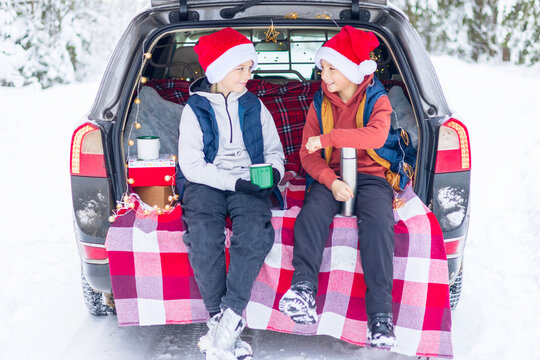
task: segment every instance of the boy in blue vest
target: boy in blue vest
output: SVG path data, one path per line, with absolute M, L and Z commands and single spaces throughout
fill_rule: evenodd
M 307 115 L 300 156 L 304 168 L 308 174 L 307 191 L 303 206 L 295 224 L 294 233 L 295 237 L 293 265 L 295 269 L 291 287 L 283 296 L 279 305 L 280 310 L 298 324 L 311 324 L 317 322 L 316 301 L 318 275 L 330 226 L 335 215 L 340 211 L 341 203 L 353 198 L 354 192 L 340 177 L 340 148 L 349 147 L 357 149 L 357 182 L 356 211 L 361 260 L 366 286 L 365 302 L 368 326 L 368 340 L 372 346 L 387 349 L 395 346 L 396 340 L 393 328 L 392 301 L 394 239 L 393 190 L 389 180 L 398 188 L 400 184 L 404 186 L 409 180 L 403 171 L 397 171 L 397 177 L 388 171 L 398 157 L 394 146 L 400 139 L 391 129 L 391 106 L 383 86 L 374 76 L 377 67 L 369 54 L 380 44 L 374 35 L 346 25 L 339 33 L 325 43 L 316 53 L 315 62 L 321 71 L 321 92 L 317 93 Z
M 251 69 L 257 65 L 257 56 L 253 45 L 249 39 L 230 27 L 206 36 L 201 37 L 194 48 L 206 76 L 195 81 L 190 87 L 190 95 L 181 117 L 179 133 L 179 166 L 186 179 L 183 201 L 183 211 L 186 230 L 184 241 L 189 250 L 189 257 L 199 289 L 210 318 L 207 324 L 210 331 L 199 340 L 198 346 L 208 359 L 250 359 L 252 355 L 251 347 L 239 337 L 245 325 L 242 315 L 250 297 L 252 286 L 274 241 L 274 231 L 271 224 L 270 195 L 273 189 L 262 189 L 250 182 L 249 165 L 266 162 L 272 165 L 274 186 L 278 183 L 284 172 L 284 152 L 272 116 L 262 102 L 245 87 L 251 75 Z M 232 221 L 232 231 L 229 268 L 227 274 L 225 258 L 225 219 L 229 215 Z

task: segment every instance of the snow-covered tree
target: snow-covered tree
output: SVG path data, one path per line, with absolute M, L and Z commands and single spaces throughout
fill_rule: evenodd
M 122 0 L 113 2 L 105 0 L 0 0 L 0 58 L 3 65 L 0 74 L 0 84 L 6 86 L 19 86 L 37 83 L 44 87 L 84 79 L 91 73 L 101 70 L 105 65 L 111 50 L 129 18 L 141 7 L 142 0 L 134 1 Z
M 533 64 L 540 61 L 540 2 L 536 0 L 396 0 L 395 4 L 405 12 L 423 40 L 428 51 L 435 54 L 445 54 L 456 55 L 462 58 L 474 61 L 510 61 L 520 64 Z
M 502 23 L 501 36 L 503 39 L 502 48 L 504 61 L 511 61 L 520 64 L 533 64 L 540 61 L 540 2 L 537 0 L 518 0 L 518 2 L 505 11 Z

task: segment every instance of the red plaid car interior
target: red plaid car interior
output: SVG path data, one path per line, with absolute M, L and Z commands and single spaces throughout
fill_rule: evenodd
M 273 210 L 272 224 L 275 230 L 275 241 L 254 284 L 250 301 L 244 314 L 248 327 L 304 335 L 327 335 L 361 346 L 366 345 L 365 285 L 359 255 L 356 218 L 335 216 L 324 252 L 319 279 L 319 291 L 316 298 L 319 321 L 313 325 L 298 325 L 278 311 L 279 300 L 289 287 L 292 278 L 293 236 L 294 223 L 303 201 L 304 178 L 289 170 L 279 186 L 288 206 L 288 210 Z M 171 212 L 158 216 L 155 211 L 145 216 L 144 209 L 149 209 L 133 193 L 134 209 L 124 209 L 108 231 L 106 246 L 109 256 L 111 278 L 119 325 L 142 325 L 181 324 L 206 321 L 208 317 L 188 260 L 187 249 L 183 242 L 182 208 L 178 206 Z M 394 322 L 398 346 L 392 350 L 400 354 L 445 358 L 452 358 L 451 319 L 448 290 L 448 272 L 442 232 L 436 218 L 409 187 L 396 195 L 394 204 L 395 230 L 393 301 Z M 227 229 L 226 247 L 232 231 Z

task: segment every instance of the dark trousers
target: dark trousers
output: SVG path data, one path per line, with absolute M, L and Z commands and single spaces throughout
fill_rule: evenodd
M 250 298 L 252 286 L 274 241 L 274 232 L 271 222 L 270 199 L 261 199 L 245 193 L 219 190 L 202 184 L 187 182 L 183 199 L 183 218 L 186 224 L 185 243 L 188 248 L 188 256 L 207 311 L 211 313 L 217 312 L 222 308 L 229 308 L 241 315 Z M 226 272 L 225 249 L 225 219 L 228 214 L 231 218 L 233 234 L 229 250 L 230 260 L 228 273 Z
M 357 183 L 356 210 L 361 261 L 366 285 L 366 309 L 368 315 L 379 312 L 392 312 L 393 259 L 394 243 L 393 190 L 385 179 L 376 176 L 359 173 Z M 336 201 L 329 188 L 315 181 L 306 196 L 303 206 L 297 218 L 294 229 L 295 236 L 293 265 L 295 269 L 292 282 L 309 281 L 317 286 L 320 266 L 324 249 L 329 233 L 329 228 L 335 215 L 339 213 L 341 208 L 341 202 Z

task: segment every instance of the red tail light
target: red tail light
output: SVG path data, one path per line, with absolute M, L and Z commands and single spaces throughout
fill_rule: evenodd
M 103 153 L 103 147 L 100 128 L 90 123 L 85 123 L 76 129 L 73 134 L 71 144 L 70 171 L 71 175 L 87 176 L 92 177 L 105 177 L 107 176 L 106 172 L 105 161 Z
M 462 236 L 456 238 L 446 239 L 444 240 L 444 244 L 446 252 L 448 258 L 450 258 L 458 256 L 460 250 L 460 246 L 464 238 Z
M 435 173 L 443 173 L 465 171 L 471 169 L 471 161 L 469 135 L 466 127 L 459 121 L 453 118 L 451 118 L 444 123 L 440 128 L 439 133 L 437 156 L 435 169 Z
M 104 261 L 108 259 L 108 255 L 106 249 L 104 245 L 96 244 L 85 243 L 81 243 L 81 245 L 83 252 L 83 256 L 87 262 L 88 260 L 92 261 Z

